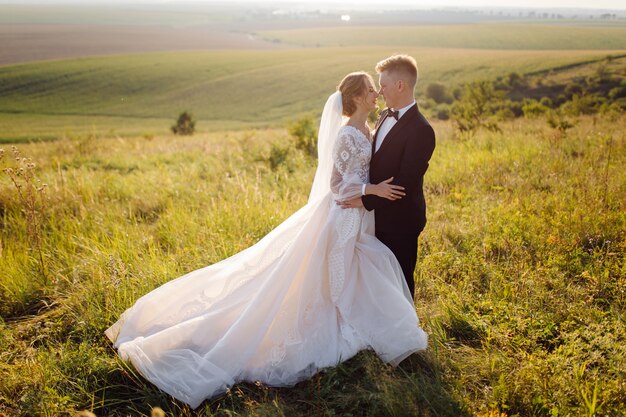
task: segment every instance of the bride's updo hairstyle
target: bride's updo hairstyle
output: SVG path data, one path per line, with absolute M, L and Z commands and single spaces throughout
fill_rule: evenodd
M 357 107 L 355 100 L 356 98 L 363 97 L 367 92 L 365 80 L 367 77 L 374 85 L 374 80 L 368 73 L 361 71 L 351 73 L 345 76 L 336 89 L 341 92 L 342 96 L 343 115 L 349 117 L 356 111 Z

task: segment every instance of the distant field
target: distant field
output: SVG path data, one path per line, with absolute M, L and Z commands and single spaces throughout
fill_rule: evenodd
M 265 39 L 301 46 L 379 46 L 453 48 L 502 49 L 525 50 L 586 50 L 590 49 L 613 50 L 626 49 L 626 29 L 624 25 L 618 27 L 608 26 L 551 25 L 529 24 L 510 22 L 461 25 L 439 25 L 372 27 L 356 26 L 313 29 L 301 29 L 259 32 Z
M 0 24 L 82 24 L 105 25 L 135 25 L 139 26 L 150 25 L 201 25 L 216 22 L 222 22 L 232 20 L 233 10 L 237 10 L 236 6 L 222 7 L 214 4 L 206 5 L 197 4 L 193 8 L 177 6 L 173 4 L 148 5 L 134 4 L 127 5 L 119 4 L 105 5 L 103 1 L 100 5 L 79 4 L 63 5 L 8 4 L 0 5 Z
M 146 131 L 161 133 L 167 130 L 180 111 L 190 110 L 200 122 L 198 128 L 204 131 L 249 127 L 280 126 L 307 113 L 318 114 L 325 99 L 346 72 L 363 69 L 372 72 L 375 62 L 396 51 L 408 52 L 417 58 L 420 68 L 419 96 L 428 83 L 439 81 L 450 87 L 477 79 L 491 78 L 514 71 L 522 73 L 539 71 L 603 58 L 610 53 L 618 54 L 622 51 L 509 51 L 454 49 L 375 47 L 352 47 L 348 48 L 318 48 L 265 51 L 202 51 L 98 57 L 0 67 L 0 141 L 11 141 L 64 136 L 67 131 L 105 134 L 112 130 L 117 134 L 140 134 Z
M 266 41 L 246 33 L 236 33 L 228 31 L 203 27 L 180 28 L 139 25 L 120 25 L 50 24 L 1 24 L 0 29 L 0 65 L 46 60 L 101 55 L 165 51 L 210 49 L 214 50 L 235 49 L 269 49 L 283 48 L 287 45 Z

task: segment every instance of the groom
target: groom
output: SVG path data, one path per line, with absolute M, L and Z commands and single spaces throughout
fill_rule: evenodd
M 375 126 L 372 154 L 370 165 L 370 183 L 375 184 L 394 176 L 393 184 L 404 186 L 405 197 L 397 200 L 389 200 L 373 195 L 367 195 L 342 203 L 344 208 L 365 207 L 368 211 L 375 210 L 375 233 L 377 238 L 390 248 L 400 263 L 412 297 L 414 297 L 414 280 L 413 276 L 417 260 L 418 238 L 426 223 L 426 205 L 423 190 L 423 177 L 428 168 L 430 159 L 435 147 L 435 134 L 429 123 L 419 111 L 414 96 L 414 91 L 417 81 L 418 70 L 415 59 L 407 55 L 394 55 L 376 64 L 376 70 L 379 75 L 380 93 L 383 97 L 388 108 L 382 112 Z

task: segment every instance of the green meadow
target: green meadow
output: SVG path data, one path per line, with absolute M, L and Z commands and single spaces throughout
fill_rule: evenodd
M 541 119 L 505 122 L 500 133 L 480 132 L 470 142 L 457 139 L 450 122 L 435 122 L 438 144 L 426 181 L 430 222 L 421 238 L 415 309 L 430 337 L 429 348 L 392 370 L 368 351 L 293 388 L 277 389 L 242 383 L 225 395 L 205 403 L 196 413 L 205 416 L 338 415 L 445 416 L 618 416 L 626 405 L 624 304 L 626 236 L 625 126 L 623 119 L 611 121 L 581 116 L 564 137 Z M 142 294 L 186 272 L 223 259 L 251 245 L 305 203 L 316 162 L 298 150 L 285 130 L 272 129 L 203 134 L 187 137 L 82 138 L 16 146 L 21 156 L 33 158 L 35 178 L 48 185 L 35 198 L 33 217 L 5 173 L 0 184 L 1 229 L 0 324 L 0 411 L 8 415 L 63 415 L 73 410 L 89 410 L 98 415 L 146 415 L 157 405 L 170 415 L 194 415 L 187 407 L 158 391 L 119 359 L 102 332 Z M 5 146 L 2 167 L 20 168 L 10 148 Z M 288 151 L 286 160 L 272 166 L 271 157 L 274 146 Z M 40 235 L 28 228 L 32 221 L 42 222 Z
M 325 100 L 346 73 L 357 70 L 365 70 L 375 74 L 373 67 L 377 61 L 399 49 L 394 47 L 357 47 L 344 48 L 310 48 L 269 51 L 199 51 L 96 57 L 15 65 L 0 67 L 0 142 L 10 142 L 59 138 L 76 135 L 121 135 L 164 134 L 181 111 L 190 110 L 199 122 L 198 129 L 203 132 L 219 131 L 255 127 L 280 127 L 306 114 L 318 115 Z M 418 100 L 423 96 L 424 86 L 434 82 L 443 83 L 451 89 L 476 79 L 489 79 L 515 72 L 524 73 L 539 72 L 603 59 L 610 54 L 619 55 L 623 51 L 533 51 L 419 48 L 407 47 L 400 50 L 416 57 L 420 68 Z
M 509 50 L 609 50 L 626 49 L 626 26 L 623 22 L 614 26 L 609 24 L 595 26 L 542 24 L 538 23 L 532 24 L 515 22 L 505 23 L 485 23 L 477 24 L 389 26 L 380 25 L 375 27 L 361 26 L 351 26 L 324 28 L 310 28 L 259 32 L 263 37 L 269 40 L 308 47 L 323 46 L 372 46 L 391 45 L 399 47 L 466 48 L 470 49 Z
M 160 416 L 345 416 L 504 417 L 623 416 L 626 408 L 626 124 L 623 113 L 625 30 L 619 23 L 587 24 L 487 24 L 401 28 L 365 26 L 256 32 L 288 49 L 167 52 L 87 57 L 0 66 L 0 416 Z M 429 221 L 420 239 L 415 308 L 429 338 L 429 348 L 392 369 L 369 350 L 292 388 L 271 388 L 259 383 L 242 383 L 193 411 L 152 386 L 118 357 L 103 333 L 138 298 L 167 281 L 230 256 L 255 243 L 305 203 L 317 162 L 295 144 L 287 126 L 305 116 L 317 118 L 326 98 L 346 72 L 363 69 L 374 73 L 374 63 L 394 52 L 406 52 L 416 57 L 420 68 L 417 103 L 433 105 L 425 96 L 428 85 L 441 82 L 449 93 L 477 80 L 496 80 L 520 91 L 557 91 L 564 96 L 519 118 L 503 112 L 496 129 L 459 134 L 456 122 L 429 115 L 437 136 L 437 146 L 424 182 Z M 13 11 L 14 22 L 72 23 L 85 17 L 73 8 L 48 14 L 17 6 L 2 6 Z M 183 110 L 191 110 L 198 123 L 194 136 L 174 136 L 169 128 Z M 108 23 L 134 19 L 146 10 L 123 12 L 107 10 Z M 558 99 L 570 103 L 570 112 L 554 123 Z M 166 21 L 185 21 L 185 14 L 177 10 Z M 595 87 L 591 102 L 576 94 Z M 602 108 L 599 97 L 614 100 Z M 216 12 L 209 19 L 231 19 Z M 149 22 L 163 22 L 151 12 Z

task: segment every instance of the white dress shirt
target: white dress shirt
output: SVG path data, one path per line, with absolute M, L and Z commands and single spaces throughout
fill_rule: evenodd
M 410 108 L 417 103 L 413 100 L 412 103 L 398 110 L 399 113 L 397 121 L 394 117 L 387 117 L 381 124 L 378 131 L 376 142 L 376 147 L 375 151 L 377 152 L 380 148 L 385 138 L 389 132 L 398 121 Z
M 380 149 L 382 143 L 389 132 L 393 127 L 400 119 L 410 108 L 416 104 L 416 100 L 413 100 L 412 103 L 398 110 L 398 121 L 393 117 L 387 117 L 381 124 L 378 129 L 376 139 L 376 144 L 375 153 Z M 362 188 L 362 195 L 365 195 L 365 189 L 366 185 L 364 184 Z

